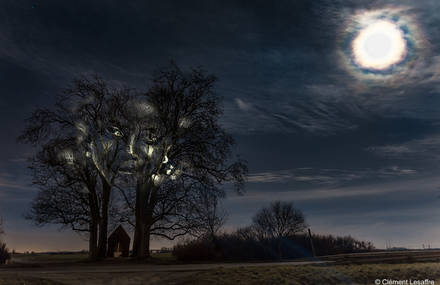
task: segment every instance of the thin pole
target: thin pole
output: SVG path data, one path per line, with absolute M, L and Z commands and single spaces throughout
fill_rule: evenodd
M 316 257 L 315 249 L 314 247 L 313 240 L 310 228 L 308 228 L 308 233 L 310 241 L 312 251 L 313 257 Z

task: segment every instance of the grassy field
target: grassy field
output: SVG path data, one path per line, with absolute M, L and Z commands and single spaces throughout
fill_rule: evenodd
M 38 264 L 42 265 L 53 264 L 76 263 L 88 263 L 88 253 L 27 253 L 25 254 L 21 253 L 12 255 L 11 265 L 18 264 Z M 167 253 L 152 253 L 151 255 L 152 259 L 151 262 L 161 264 L 174 263 L 176 260 L 174 256 L 169 252 Z M 124 262 L 128 259 L 108 259 L 107 262 L 115 261 L 120 262 Z
M 207 269 L 197 264 L 190 265 L 185 269 L 178 268 L 174 259 L 170 254 L 155 254 L 153 265 L 136 265 L 128 260 L 110 260 L 98 263 L 85 263 L 87 256 L 81 253 L 69 254 L 19 254 L 14 256 L 16 264 L 7 265 L 17 270 L 9 272 L 0 270 L 0 285 L 58 285 L 62 284 L 77 285 L 105 285 L 172 284 L 206 284 L 210 285 L 227 284 L 369 284 L 375 284 L 375 279 L 408 280 L 423 280 L 434 280 L 436 284 L 440 284 L 440 251 L 405 251 L 401 252 L 378 252 L 363 254 L 351 254 L 323 257 L 322 260 L 328 260 L 332 263 L 317 265 L 277 265 L 263 264 L 259 266 L 248 265 L 244 266 L 240 264 L 230 267 L 226 264 L 221 265 L 217 268 Z M 90 266 L 100 268 L 95 272 L 78 272 L 74 270 L 66 272 L 46 272 L 47 268 L 90 268 Z M 133 266 L 146 266 L 139 271 L 133 272 Z M 113 271 L 106 269 L 116 265 L 118 269 Z M 159 267 L 163 270 L 151 270 Z M 36 274 L 37 267 L 40 273 Z
M 426 279 L 435 280 L 435 284 L 440 284 L 440 264 L 436 263 L 419 263 L 417 264 L 377 264 L 322 266 L 284 266 L 262 267 L 224 268 L 198 273 L 181 280 L 181 284 L 209 284 L 211 285 L 224 284 L 326 284 L 330 285 L 335 284 L 374 284 L 376 279 L 408 280 L 424 280 Z
M 146 272 L 128 273 L 98 273 L 66 274 L 48 274 L 43 277 L 32 276 L 32 273 L 0 275 L 0 285 L 21 285 L 25 284 L 32 285 L 89 284 L 95 285 L 114 284 L 126 285 L 145 284 L 181 284 L 186 285 L 195 284 L 206 285 L 265 284 L 325 284 L 329 285 L 338 284 L 375 284 L 375 279 L 408 280 L 435 280 L 435 284 L 440 284 L 440 263 L 421 263 L 405 264 L 366 264 L 362 265 L 288 266 L 243 267 L 235 268 L 220 268 L 212 270 L 192 272 L 162 272 L 150 273 Z
M 52 280 L 46 278 L 30 277 L 26 277 L 22 276 L 19 274 L 0 274 L 0 285 L 64 285 L 66 284 L 62 283 Z
M 63 263 L 86 262 L 88 258 L 87 253 L 68 253 L 70 254 L 60 253 L 61 254 L 55 253 L 50 254 L 48 253 L 32 253 L 27 254 L 13 254 L 11 262 L 12 264 L 17 263 L 27 263 L 40 264 Z

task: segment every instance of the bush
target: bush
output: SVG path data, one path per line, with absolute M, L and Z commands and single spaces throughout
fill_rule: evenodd
M 242 229 L 230 234 L 223 234 L 218 236 L 214 239 L 204 238 L 193 240 L 188 240 L 175 246 L 172 253 L 178 260 L 187 261 L 228 260 L 266 260 L 289 259 L 305 257 L 311 257 L 312 253 L 310 241 L 307 235 L 301 234 L 287 238 L 258 238 L 258 235 L 250 229 Z M 343 253 L 366 252 L 374 249 L 373 245 L 368 242 L 359 241 L 349 236 L 341 237 L 335 237 L 331 235 L 314 235 L 313 238 L 316 255 L 320 256 Z
M 189 240 L 181 244 L 176 244 L 173 248 L 172 254 L 179 260 L 186 261 L 200 261 L 213 260 L 220 259 L 214 248 L 213 244 L 204 239 L 200 239 L 198 240 Z
M 0 264 L 5 264 L 11 257 L 11 256 L 8 249 L 7 250 L 6 245 L 7 244 L 0 242 Z

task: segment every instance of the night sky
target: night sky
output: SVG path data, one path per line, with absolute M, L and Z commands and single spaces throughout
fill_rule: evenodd
M 243 1 L 35 1 L 3 0 L 0 4 L 0 145 L 0 215 L 5 219 L 6 241 L 9 248 L 20 250 L 73 250 L 87 248 L 86 242 L 70 231 L 59 232 L 57 227 L 37 228 L 23 218 L 37 190 L 31 186 L 26 160 L 34 150 L 29 146 L 16 144 L 16 138 L 24 128 L 24 121 L 36 107 L 50 107 L 59 91 L 78 75 L 97 72 L 109 80 L 119 81 L 140 89 L 147 89 L 153 71 L 174 59 L 181 68 L 200 66 L 219 78 L 215 91 L 224 98 L 222 124 L 236 139 L 235 151 L 248 161 L 250 173 L 245 195 L 238 196 L 231 192 L 222 204 L 228 213 L 227 230 L 249 224 L 257 209 L 276 199 L 293 202 L 302 209 L 313 232 L 349 235 L 371 241 L 381 249 L 387 244 L 421 249 L 423 243 L 440 248 L 440 111 L 440 2 L 436 0 L 408 1 L 315 0 Z M 384 70 L 367 69 L 353 56 L 350 44 L 358 34 L 362 21 L 388 20 L 400 28 L 406 43 L 406 50 L 399 62 Z M 154 241 L 153 248 L 162 245 L 162 241 Z

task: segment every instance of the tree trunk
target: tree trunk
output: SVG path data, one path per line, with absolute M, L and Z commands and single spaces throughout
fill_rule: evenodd
M 152 227 L 148 226 L 147 225 L 145 232 L 145 258 L 149 258 L 150 256 L 150 228 Z
M 146 184 L 138 183 L 136 191 L 136 224 L 133 247 L 133 256 L 142 259 L 146 259 L 150 257 L 150 231 L 152 224 L 153 217 L 152 219 L 155 198 L 154 200 L 152 196 L 149 201 L 148 199 L 149 193 L 154 190 L 152 184 Z
M 98 260 L 98 226 L 100 218 L 99 206 L 98 204 L 95 186 L 89 187 L 89 193 L 88 197 L 89 201 L 90 216 L 89 233 L 89 259 L 94 260 Z
M 97 245 L 98 233 L 98 224 L 96 219 L 92 218 L 92 221 L 89 226 L 90 233 L 89 240 L 89 259 L 92 260 L 96 260 L 98 256 L 98 249 Z
M 132 255 L 140 259 L 148 259 L 150 256 L 150 230 L 151 226 L 146 224 L 145 224 L 141 227 L 141 231 L 139 231 L 138 240 L 137 244 L 136 255 Z
M 147 257 L 146 246 L 147 248 L 146 239 L 146 225 L 145 221 L 146 215 L 147 197 L 148 199 L 147 190 L 147 186 L 138 181 L 136 189 L 136 196 L 135 217 L 136 221 L 135 222 L 135 230 L 133 246 L 133 256 L 142 259 Z
M 98 257 L 100 258 L 104 258 L 106 257 L 107 249 L 107 243 L 108 221 L 108 212 L 111 189 L 111 186 L 107 183 L 105 179 L 102 179 L 103 187 L 103 192 L 101 212 L 101 217 L 99 225 L 98 249 Z

